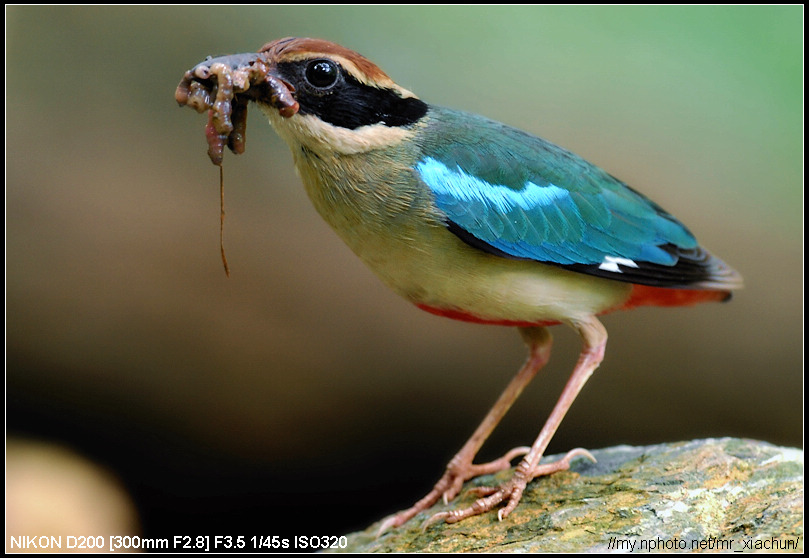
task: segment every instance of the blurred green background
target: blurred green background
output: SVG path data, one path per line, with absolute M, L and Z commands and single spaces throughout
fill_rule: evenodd
M 575 404 L 548 451 L 734 435 L 789 445 L 802 444 L 803 186 L 803 7 L 16 7 L 6 7 L 6 221 L 7 435 L 65 443 L 118 474 L 136 503 L 144 535 L 205 534 L 336 534 L 358 528 L 411 503 L 429 488 L 522 362 L 525 352 L 515 330 L 454 322 L 422 313 L 387 290 L 319 219 L 295 176 L 289 152 L 255 109 L 250 111 L 246 154 L 225 156 L 227 252 L 232 274 L 227 280 L 219 258 L 218 173 L 205 154 L 204 117 L 175 104 L 172 93 L 184 72 L 207 56 L 251 51 L 283 35 L 324 37 L 361 52 L 426 101 L 480 113 L 539 135 L 580 154 L 649 196 L 688 225 L 705 246 L 742 272 L 747 285 L 729 304 L 680 309 L 643 309 L 604 317 L 610 336 L 606 359 Z M 580 343 L 572 331 L 555 327 L 555 353 L 544 374 L 530 386 L 484 449 L 484 459 L 533 441 L 575 362 Z

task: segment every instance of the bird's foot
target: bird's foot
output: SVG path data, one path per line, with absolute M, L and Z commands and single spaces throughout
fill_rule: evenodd
M 498 511 L 498 520 L 502 520 L 510 514 L 517 506 L 528 483 L 535 478 L 552 474 L 559 471 L 568 470 L 573 459 L 579 457 L 585 457 L 595 462 L 595 458 L 586 449 L 578 448 L 569 452 L 561 459 L 552 463 L 541 464 L 533 467 L 525 460 L 517 467 L 514 474 L 510 480 L 496 487 L 476 487 L 470 490 L 481 497 L 470 506 L 463 509 L 437 513 L 426 520 L 422 525 L 423 530 L 437 522 L 455 523 L 469 517 L 482 514 L 492 510 L 503 502 L 507 502 L 505 506 Z
M 460 454 L 455 456 L 448 465 L 445 473 L 428 494 L 411 507 L 388 518 L 383 522 L 377 532 L 377 537 L 391 528 L 399 527 L 416 515 L 430 508 L 440 499 L 446 504 L 455 498 L 461 490 L 465 481 L 483 475 L 491 474 L 511 468 L 511 461 L 517 457 L 525 455 L 530 451 L 530 447 L 518 447 L 511 450 L 500 458 L 484 464 L 474 464 L 462 458 Z

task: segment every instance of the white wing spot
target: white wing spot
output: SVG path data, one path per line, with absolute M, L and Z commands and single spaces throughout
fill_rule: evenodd
M 619 264 L 627 267 L 638 268 L 638 265 L 633 260 L 625 258 L 609 256 L 605 256 L 601 264 L 599 265 L 599 269 L 612 272 L 623 273 L 618 266 Z

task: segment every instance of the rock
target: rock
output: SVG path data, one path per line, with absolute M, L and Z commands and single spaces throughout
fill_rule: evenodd
M 451 525 L 439 523 L 422 530 L 420 524 L 436 512 L 472 504 L 474 497 L 465 490 L 448 507 L 440 503 L 401 527 L 375 538 L 379 523 L 372 525 L 367 530 L 349 535 L 347 548 L 338 550 L 358 552 L 597 552 L 620 551 L 803 551 L 803 452 L 799 449 L 778 447 L 753 440 L 722 438 L 640 447 L 621 446 L 593 451 L 597 464 L 581 459 L 574 462 L 570 470 L 530 482 L 517 509 L 500 523 L 494 511 Z M 490 485 L 509 477 L 510 470 L 466 483 L 470 485 Z

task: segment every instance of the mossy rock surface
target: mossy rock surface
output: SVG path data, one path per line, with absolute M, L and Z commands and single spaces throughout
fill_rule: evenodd
M 677 551 L 803 551 L 803 452 L 799 449 L 779 447 L 753 440 L 723 438 L 638 447 L 620 446 L 591 452 L 599 460 L 595 464 L 583 459 L 574 461 L 571 470 L 535 480 L 527 487 L 519 507 L 501 523 L 494 511 L 450 525 L 439 523 L 422 530 L 420 524 L 434 513 L 471 504 L 475 498 L 465 490 L 447 507 L 441 503 L 402 526 L 377 537 L 378 522 L 366 530 L 349 535 L 346 551 L 361 552 L 542 552 Z M 466 484 L 493 484 L 511 474 L 507 471 Z

